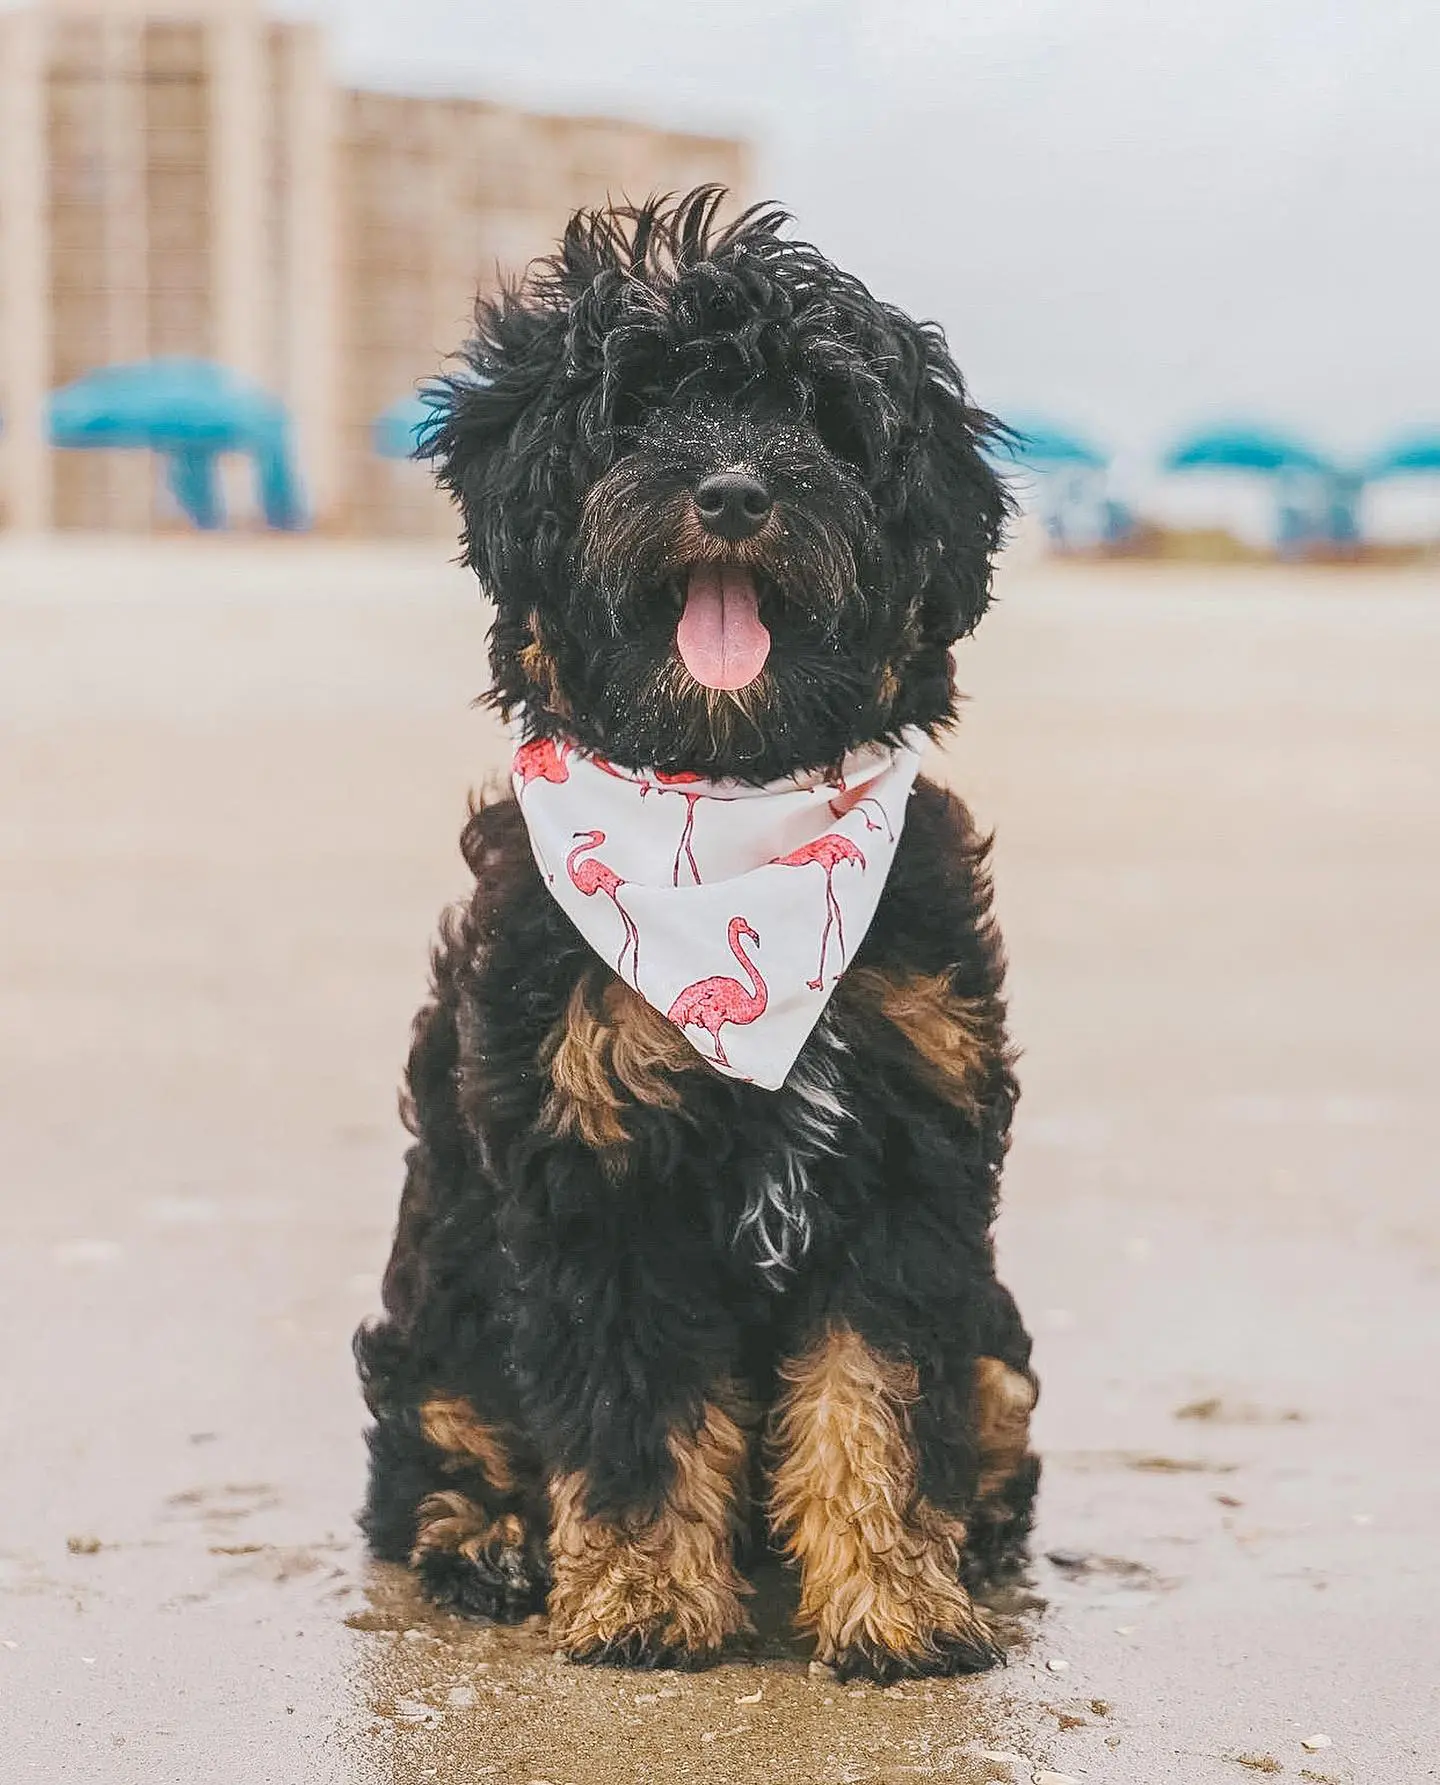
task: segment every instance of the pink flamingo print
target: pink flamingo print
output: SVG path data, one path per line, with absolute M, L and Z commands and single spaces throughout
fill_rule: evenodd
M 719 1033 L 726 1024 L 742 1026 L 755 1022 L 764 1012 L 768 1002 L 768 987 L 754 964 L 740 946 L 744 936 L 758 949 L 761 937 L 744 917 L 736 916 L 728 924 L 728 944 L 751 982 L 751 991 L 732 977 L 716 975 L 691 984 L 678 995 L 667 1013 L 668 1020 L 683 1030 L 692 1026 L 706 1030 L 713 1042 L 715 1063 L 728 1068 L 730 1064 Z
M 652 791 L 683 791 L 682 784 L 701 783 L 705 778 L 697 773 L 685 771 L 672 773 L 656 770 L 653 781 L 644 775 L 625 773 L 600 754 L 591 754 L 590 761 L 602 773 L 638 788 L 643 800 Z M 687 807 L 687 816 L 680 843 L 677 849 L 672 874 L 672 884 L 679 886 L 680 864 L 682 857 L 688 861 L 696 885 L 702 884 L 701 876 L 691 847 L 696 803 L 706 795 L 684 791 Z
M 868 864 L 858 846 L 839 833 L 828 832 L 784 856 L 773 858 L 773 865 L 792 867 L 820 865 L 825 873 L 827 914 L 822 939 L 817 977 L 806 982 L 810 989 L 819 990 L 823 985 L 827 952 L 832 928 L 836 931 L 843 965 L 845 949 L 842 915 L 833 890 L 833 873 L 844 862 L 855 863 L 863 872 Z
M 894 833 L 881 800 L 866 790 L 875 784 L 875 777 L 853 789 L 849 788 L 842 775 L 835 784 L 838 796 L 828 802 L 833 816 L 840 818 L 855 810 L 859 810 L 868 832 L 874 833 L 884 828 L 889 842 L 894 842 Z M 870 817 L 867 807 L 874 807 L 879 814 L 879 823 Z
M 884 829 L 888 841 L 894 843 L 894 833 L 882 803 L 875 795 L 857 799 L 836 799 L 829 802 L 832 815 L 837 818 L 844 817 L 852 810 L 860 813 L 868 832 L 874 833 Z M 878 821 L 870 816 L 867 807 L 874 807 L 879 815 Z
M 704 777 L 697 773 L 685 771 L 671 773 L 655 770 L 655 779 L 662 791 L 678 791 L 686 801 L 687 809 L 685 822 L 675 856 L 672 873 L 672 884 L 678 886 L 680 882 L 680 866 L 682 857 L 687 861 L 695 885 L 703 884 L 692 846 L 696 807 L 705 794 L 688 790 L 690 784 L 703 783 Z
M 643 799 L 651 790 L 651 783 L 640 775 L 633 775 L 618 768 L 607 758 L 598 754 L 591 754 L 589 759 L 593 766 L 606 775 L 630 785 L 638 786 Z
M 555 784 L 565 783 L 569 778 L 569 769 L 566 759 L 569 753 L 569 744 L 545 737 L 540 737 L 521 744 L 515 751 L 512 765 L 513 771 L 521 780 L 520 797 L 522 801 L 525 792 L 533 781 L 539 780 Z
M 625 938 L 615 968 L 623 979 L 626 953 L 631 953 L 632 965 L 630 983 L 638 988 L 639 952 L 639 935 L 633 919 L 620 903 L 617 893 L 627 882 L 606 864 L 596 859 L 579 860 L 582 856 L 606 843 L 606 833 L 600 830 L 575 832 L 576 844 L 566 859 L 566 870 L 572 883 L 583 896 L 590 897 L 601 894 L 609 898 L 624 924 Z

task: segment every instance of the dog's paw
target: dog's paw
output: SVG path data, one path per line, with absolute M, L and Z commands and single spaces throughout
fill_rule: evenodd
M 543 1588 L 525 1569 L 523 1556 L 517 1551 L 503 1552 L 498 1559 L 475 1560 L 460 1553 L 435 1550 L 423 1555 L 416 1565 L 421 1591 L 431 1602 L 469 1618 L 500 1623 L 517 1623 L 543 1608 Z
M 749 1628 L 740 1600 L 727 1581 L 697 1582 L 682 1590 L 676 1582 L 633 1579 L 603 1582 L 598 1590 L 582 1597 L 566 1592 L 567 1582 L 559 1582 L 550 1602 L 551 1630 L 557 1647 L 572 1661 L 589 1665 L 694 1671 L 716 1663 L 728 1639 Z
M 1029 1542 L 1033 1521 L 1033 1509 L 1040 1473 L 1040 1460 L 1032 1453 L 1025 1453 L 1011 1475 L 976 1503 L 967 1517 L 967 1539 L 962 1564 L 962 1580 L 971 1594 L 1012 1584 L 1023 1576 L 1029 1559 Z
M 729 1477 L 710 1459 L 681 1451 L 686 1466 L 678 1474 L 690 1498 L 666 1504 L 658 1516 L 644 1523 L 587 1516 L 583 1509 L 582 1478 L 572 1477 L 551 1487 L 556 1512 L 550 1550 L 554 1583 L 548 1604 L 554 1646 L 577 1663 L 645 1668 L 703 1668 L 716 1660 L 728 1639 L 749 1627 L 741 1599 L 751 1590 L 735 1569 L 729 1517 L 735 1494 Z M 734 1467 L 743 1460 L 745 1446 L 734 1427 Z
M 862 1679 L 885 1685 L 907 1678 L 949 1676 L 981 1672 L 1006 1662 L 1005 1653 L 980 1626 L 966 1633 L 936 1633 L 924 1644 L 900 1653 L 864 1636 L 831 1656 L 831 1664 L 841 1682 Z
M 569 1660 L 588 1665 L 696 1671 L 718 1662 L 726 1640 L 749 1627 L 738 1598 L 719 1585 L 685 1596 L 676 1595 L 669 1603 L 623 1609 L 602 1597 L 561 1617 L 551 1601 L 552 1635 Z
M 491 1520 L 478 1504 L 452 1492 L 429 1497 L 422 1505 L 419 1532 L 411 1560 L 418 1576 L 422 1593 L 432 1602 L 471 1618 L 513 1624 L 542 1609 L 547 1580 L 533 1553 L 524 1521 L 512 1513 Z
M 619 1667 L 647 1670 L 699 1671 L 713 1665 L 721 1658 L 722 1650 L 718 1645 L 697 1648 L 674 1640 L 658 1625 L 624 1631 L 610 1637 L 586 1636 L 561 1645 L 567 1659 L 581 1665 Z

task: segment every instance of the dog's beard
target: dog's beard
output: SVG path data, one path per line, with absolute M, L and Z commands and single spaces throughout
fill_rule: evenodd
M 700 525 L 687 482 L 663 483 L 647 463 L 625 460 L 593 486 L 582 512 L 572 619 L 601 629 L 583 705 L 610 747 L 654 767 L 704 765 L 709 771 L 746 775 L 805 765 L 807 715 L 823 705 L 826 690 L 854 710 L 866 692 L 867 678 L 847 646 L 863 636 L 869 606 L 861 588 L 855 541 L 864 517 L 860 501 L 836 504 L 839 514 L 822 516 L 780 497 L 761 530 L 748 539 L 727 542 Z M 691 578 L 711 566 L 753 593 L 754 613 L 770 639 L 760 671 L 740 686 L 711 686 L 691 671 L 677 636 L 692 590 Z
M 878 710 L 877 691 L 886 679 L 873 651 L 848 650 L 843 637 L 829 647 L 778 639 L 762 672 L 741 689 L 715 689 L 703 686 L 687 669 L 674 648 L 675 617 L 657 627 L 608 636 L 583 652 L 583 660 L 575 663 L 574 695 L 562 725 L 585 745 L 625 765 L 763 783 L 797 771 L 826 767 L 860 744 L 888 735 L 892 728 Z
M 669 655 L 655 665 L 640 685 L 640 714 L 650 716 L 655 736 L 665 739 L 668 753 L 679 759 L 739 765 L 759 759 L 770 741 L 765 721 L 774 709 L 776 689 L 770 671 L 764 670 L 742 689 L 708 688 L 694 678 L 678 656 Z

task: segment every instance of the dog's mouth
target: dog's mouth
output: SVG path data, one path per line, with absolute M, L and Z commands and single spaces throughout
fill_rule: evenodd
M 754 574 L 748 567 L 732 562 L 694 564 L 682 579 L 683 607 L 676 633 L 676 647 L 688 673 L 703 686 L 714 690 L 735 691 L 748 687 L 762 672 L 771 650 L 771 633 L 760 617 L 760 591 Z

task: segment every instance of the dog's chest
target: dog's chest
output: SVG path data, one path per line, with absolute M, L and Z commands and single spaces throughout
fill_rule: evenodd
M 843 1152 L 851 1118 L 845 1084 L 851 1051 L 828 1017 L 818 1025 L 781 1090 L 774 1093 L 773 1120 L 744 1161 L 745 1202 L 732 1234 L 737 1253 L 749 1257 L 771 1288 L 782 1290 L 803 1261 L 813 1238 L 816 1199 L 823 1193 L 824 1167 Z

